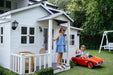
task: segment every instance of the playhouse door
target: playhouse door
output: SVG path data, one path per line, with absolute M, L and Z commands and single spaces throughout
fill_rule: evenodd
M 44 46 L 45 50 L 48 50 L 48 29 L 46 28 L 44 28 Z M 52 38 L 54 35 L 54 30 L 52 30 Z M 52 50 L 53 48 L 53 41 L 52 43 Z
M 44 47 L 47 51 L 48 49 L 48 29 L 46 28 L 44 28 Z

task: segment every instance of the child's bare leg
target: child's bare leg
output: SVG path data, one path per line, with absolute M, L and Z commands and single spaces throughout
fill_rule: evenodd
M 62 61 L 63 53 L 61 53 L 61 58 L 60 59 L 61 65 L 64 69 L 67 68 L 63 65 Z
M 59 66 L 59 62 L 61 55 L 62 54 L 58 53 L 57 60 L 57 66 Z
M 61 65 L 63 65 L 62 61 L 63 53 L 61 53 L 61 55 L 60 59 Z

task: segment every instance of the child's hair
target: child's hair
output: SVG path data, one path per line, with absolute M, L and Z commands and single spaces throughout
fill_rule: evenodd
M 82 45 L 80 46 L 86 49 L 86 46 L 84 45 Z
M 63 27 L 61 27 L 59 31 L 60 34 L 62 31 L 63 30 L 67 30 Z

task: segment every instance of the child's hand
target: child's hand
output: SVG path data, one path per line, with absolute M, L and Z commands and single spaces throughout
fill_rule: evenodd
M 68 40 L 66 40 L 66 43 L 68 43 Z
M 56 41 L 54 40 L 56 39 L 52 38 L 53 41 Z
M 78 48 L 75 50 L 78 51 Z
M 76 54 L 80 53 L 79 49 L 76 49 L 75 55 Z
M 78 49 L 76 49 L 75 52 L 76 55 L 78 53 Z

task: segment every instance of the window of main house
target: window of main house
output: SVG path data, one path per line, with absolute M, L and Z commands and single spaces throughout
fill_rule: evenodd
M 0 27 L 0 44 L 3 44 L 3 27 Z
M 75 36 L 76 35 L 72 34 L 70 36 L 70 45 L 75 45 Z M 65 33 L 64 35 L 65 39 L 67 39 L 67 35 Z
M 70 45 L 75 45 L 75 35 L 70 35 Z
M 4 7 L 4 0 L 0 0 L 0 7 Z
M 21 44 L 34 44 L 35 40 L 35 28 L 33 27 L 21 27 Z

